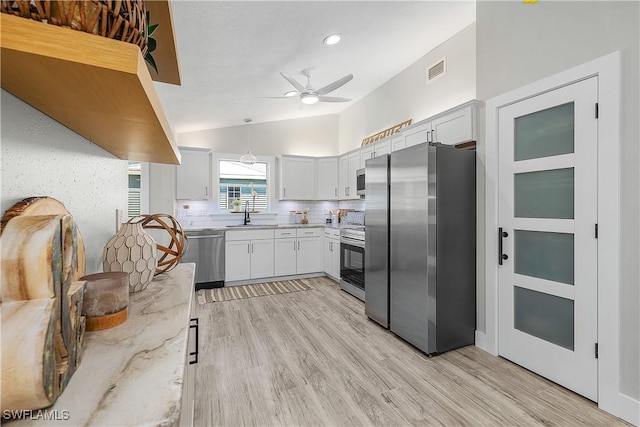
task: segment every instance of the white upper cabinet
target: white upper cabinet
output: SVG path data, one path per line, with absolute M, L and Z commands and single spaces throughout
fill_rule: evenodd
M 378 156 L 391 153 L 391 144 L 392 140 L 390 139 L 386 139 L 383 141 L 381 141 L 375 144 L 375 147 L 374 156 Z
M 360 153 L 361 161 L 360 168 L 364 168 L 365 166 L 365 161 L 371 158 L 375 157 L 375 148 L 374 144 L 370 144 L 365 146 L 360 149 Z
M 403 131 L 402 135 L 404 142 L 404 148 L 409 147 L 430 141 L 431 121 L 426 123 L 421 123 L 415 126 L 410 127 Z
M 433 134 L 430 140 L 432 142 L 437 142 L 451 145 L 469 141 L 476 140 L 475 121 L 475 109 L 471 106 L 466 107 L 436 118 L 432 120 L 431 125 Z
M 360 150 L 361 160 L 361 168 L 365 168 L 366 164 L 366 160 L 382 155 L 391 153 L 391 139 L 385 139 L 385 140 L 372 144 L 367 145 Z
M 339 192 L 338 199 L 341 200 L 358 199 L 361 198 L 357 195 L 356 180 L 356 171 L 361 168 L 361 155 L 360 150 L 357 150 L 344 155 L 339 158 Z
M 405 148 L 405 143 L 404 138 L 401 133 L 399 135 L 392 138 L 390 142 L 391 144 L 391 152 L 396 151 Z
M 278 170 L 279 174 L 279 200 L 313 200 L 317 197 L 315 193 L 316 187 L 316 159 L 312 157 L 291 156 L 283 155 L 279 158 Z
M 206 149 L 184 148 L 180 148 L 182 160 L 180 165 L 176 166 L 176 199 L 207 199 L 211 197 L 211 176 L 210 171 L 211 159 L 210 150 Z
M 316 196 L 317 200 L 338 200 L 338 157 L 317 158 L 317 191 Z

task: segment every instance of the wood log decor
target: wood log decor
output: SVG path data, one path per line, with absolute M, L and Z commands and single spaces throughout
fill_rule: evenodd
M 2 322 L 1 410 L 31 410 L 44 408 L 53 404 L 65 388 L 80 362 L 85 329 L 85 318 L 81 315 L 84 290 L 84 282 L 77 279 L 85 274 L 85 255 L 83 242 L 73 218 L 59 201 L 47 197 L 26 199 L 7 211 L 2 221 L 1 250 L 2 267 L 1 272 L 0 310 Z

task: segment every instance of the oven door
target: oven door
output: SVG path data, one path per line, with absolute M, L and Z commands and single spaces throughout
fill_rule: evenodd
M 341 288 L 364 301 L 365 289 L 365 253 L 364 242 L 342 237 L 340 247 L 340 266 Z

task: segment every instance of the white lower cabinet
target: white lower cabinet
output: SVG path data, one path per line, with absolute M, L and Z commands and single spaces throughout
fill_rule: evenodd
M 190 318 L 189 333 L 186 361 L 184 371 L 179 425 L 182 427 L 190 427 L 194 425 L 195 401 L 196 364 L 198 363 L 199 352 L 198 345 L 199 325 L 198 318 Z
M 324 271 L 328 276 L 337 281 L 340 279 L 340 237 L 339 230 L 334 228 L 325 228 L 324 233 Z
M 304 237 L 298 238 L 297 255 L 297 274 L 303 274 L 314 273 L 323 271 L 322 242 L 321 229 L 317 229 L 319 235 L 312 237 Z
M 322 242 L 322 228 L 299 228 L 297 229 L 278 229 L 275 233 L 275 264 L 274 268 L 276 276 L 280 276 L 315 273 L 323 271 Z
M 294 236 L 293 238 L 279 238 L 275 239 L 275 264 L 274 268 L 276 276 L 281 276 L 292 275 L 297 273 L 296 251 L 297 247 L 297 240 Z M 293 234 L 295 237 L 295 230 L 293 230 Z
M 225 281 L 231 282 L 234 281 L 270 277 L 274 276 L 274 230 L 241 230 L 239 231 L 227 231 L 225 234 Z

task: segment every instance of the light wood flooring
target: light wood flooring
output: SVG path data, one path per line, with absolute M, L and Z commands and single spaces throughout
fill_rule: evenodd
M 365 317 L 363 303 L 341 290 L 335 282 L 325 278 L 304 279 L 313 290 L 200 305 L 196 303 L 195 312 L 200 322 L 200 361 L 196 368 L 195 426 L 410 426 L 444 425 L 449 426 L 540 426 L 627 425 L 622 421 L 598 409 L 595 404 L 512 363 L 471 346 L 430 358 Z

